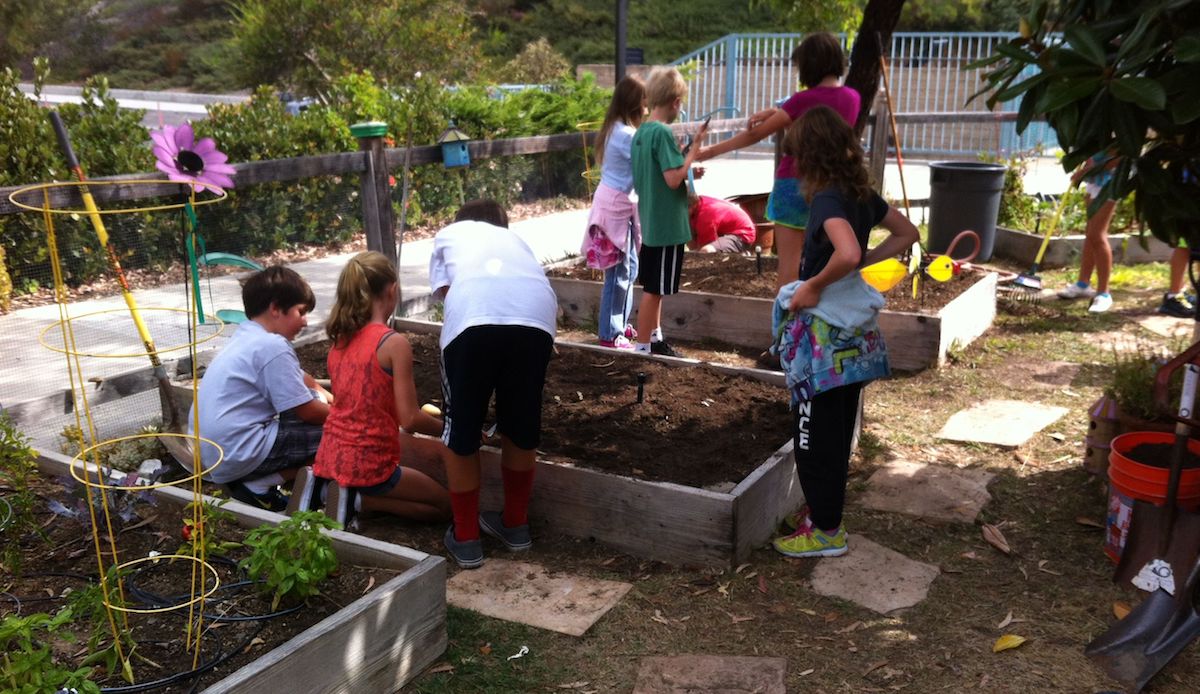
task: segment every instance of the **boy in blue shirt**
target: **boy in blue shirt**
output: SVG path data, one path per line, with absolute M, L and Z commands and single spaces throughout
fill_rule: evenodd
M 291 341 L 307 324 L 307 314 L 315 307 L 315 298 L 309 286 L 294 270 L 281 266 L 271 266 L 251 276 L 242 287 L 243 304 L 248 320 L 239 325 L 228 345 L 211 361 L 198 388 L 199 435 L 221 446 L 220 464 L 215 446 L 201 442 L 201 459 L 206 479 L 226 486 L 232 498 L 267 510 L 282 511 L 288 504 L 277 485 L 295 478 L 299 468 L 310 464 L 316 453 L 332 397 L 302 370 Z M 190 434 L 196 421 L 194 411 L 188 417 Z
M 685 245 L 692 239 L 688 211 L 687 187 L 683 184 L 700 147 L 690 148 L 686 154 L 681 152 L 669 125 L 678 117 L 687 91 L 686 83 L 676 68 L 658 68 L 651 73 L 646 83 L 648 117 L 634 135 L 631 156 L 634 186 L 638 194 L 638 209 L 643 235 L 643 244 L 639 256 L 639 278 L 643 291 L 638 313 L 637 333 L 640 340 L 636 346 L 636 351 L 671 356 L 680 356 L 665 342 L 660 325 L 663 296 L 678 293 Z M 704 137 L 707 127 L 706 122 L 695 135 L 697 142 Z M 695 178 L 703 176 L 703 168 L 696 167 Z

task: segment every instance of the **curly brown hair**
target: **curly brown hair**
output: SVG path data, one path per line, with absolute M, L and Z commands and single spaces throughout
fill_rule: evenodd
M 803 180 L 805 196 L 810 203 L 816 192 L 834 187 L 853 200 L 866 200 L 872 192 L 869 175 L 864 163 L 864 154 L 860 143 L 850 125 L 832 108 L 822 105 L 805 112 L 788 130 L 783 141 L 783 152 L 795 158 L 797 176 Z

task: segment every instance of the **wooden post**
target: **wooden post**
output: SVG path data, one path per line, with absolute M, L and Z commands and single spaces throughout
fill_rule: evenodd
M 364 227 L 368 249 L 382 253 L 394 264 L 398 263 L 393 214 L 390 196 L 389 174 L 383 138 L 388 130 L 385 123 L 373 121 L 351 125 L 351 132 L 358 139 L 360 151 L 364 153 L 365 169 L 362 174 L 360 190 Z
M 870 144 L 869 170 L 872 183 L 877 193 L 882 194 L 884 186 L 884 178 L 886 166 L 888 145 L 888 127 L 889 117 L 886 100 L 881 89 L 876 94 L 872 110 L 872 123 Z

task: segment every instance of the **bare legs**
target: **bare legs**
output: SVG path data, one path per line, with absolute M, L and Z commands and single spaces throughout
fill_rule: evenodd
M 1108 293 L 1109 289 L 1108 285 L 1113 263 L 1112 252 L 1108 237 L 1108 231 L 1115 209 L 1115 201 L 1110 200 L 1105 202 L 1095 214 L 1088 217 L 1085 233 L 1085 240 L 1081 256 L 1079 283 L 1089 284 L 1094 271 L 1096 277 L 1096 289 L 1098 293 Z
M 637 322 L 638 340 L 647 343 L 651 341 L 651 333 L 660 326 L 663 295 L 650 293 L 643 288 L 638 313 Z
M 361 495 L 361 510 L 366 511 L 377 511 L 425 522 L 444 521 L 450 517 L 450 504 L 449 495 L 444 487 L 426 471 L 437 472 L 442 466 L 442 456 L 448 452 L 440 441 L 420 438 L 401 432 L 401 456 L 406 465 L 396 486 L 385 495 L 377 496 Z

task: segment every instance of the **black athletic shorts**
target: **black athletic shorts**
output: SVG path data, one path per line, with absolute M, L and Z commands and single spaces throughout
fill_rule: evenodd
M 480 447 L 483 426 L 492 394 L 496 396 L 497 430 L 521 449 L 535 450 L 540 442 L 542 397 L 547 366 L 553 350 L 553 337 L 541 329 L 524 326 L 485 325 L 468 328 L 452 340 L 441 353 L 441 365 L 445 428 L 441 440 L 455 453 L 462 456 L 473 455 Z
M 681 245 L 660 247 L 643 245 L 639 254 L 639 281 L 644 291 L 659 295 L 671 295 L 679 291 L 685 246 Z

